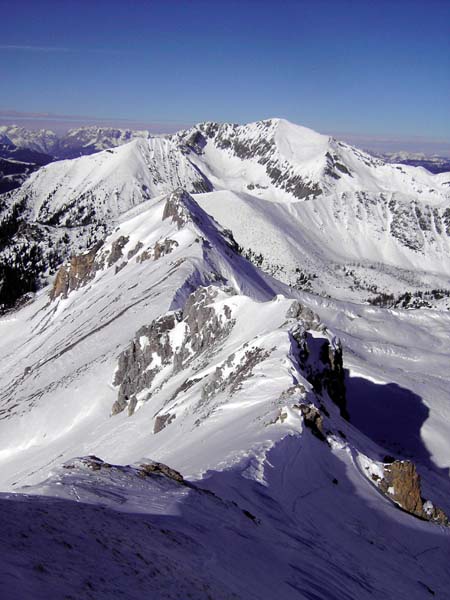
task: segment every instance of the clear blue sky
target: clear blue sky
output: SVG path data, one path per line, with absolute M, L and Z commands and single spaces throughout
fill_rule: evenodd
M 416 136 L 450 139 L 449 97 L 450 83 L 450 0 L 300 0 L 294 1 L 236 0 L 100 0 L 16 1 L 0 0 L 1 29 L 0 46 L 0 108 L 24 112 L 87 115 L 100 118 L 128 118 L 137 121 L 191 123 L 204 120 L 243 122 L 277 115 L 324 132 L 348 132 L 364 135 Z

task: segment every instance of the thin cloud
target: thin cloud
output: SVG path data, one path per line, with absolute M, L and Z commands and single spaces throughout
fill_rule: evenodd
M 0 45 L 0 50 L 24 51 L 28 52 L 49 53 L 85 53 L 83 52 L 102 54 L 129 54 L 132 52 L 116 49 L 94 48 L 72 48 L 68 47 L 46 46 L 20 45 L 8 44 Z
M 40 46 L 19 45 L 0 45 L 0 50 L 21 50 L 25 51 L 46 52 L 68 52 L 73 51 L 69 48 L 65 47 Z

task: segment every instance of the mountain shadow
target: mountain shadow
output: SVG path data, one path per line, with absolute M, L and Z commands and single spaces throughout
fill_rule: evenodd
M 421 428 L 429 416 L 429 410 L 420 396 L 408 389 L 393 383 L 380 384 L 361 377 L 351 377 L 347 369 L 346 374 L 346 388 L 347 406 L 351 424 L 373 441 L 391 453 L 397 458 L 410 459 L 435 471 L 447 474 L 447 470 L 440 469 L 432 462 L 430 454 L 421 437 Z

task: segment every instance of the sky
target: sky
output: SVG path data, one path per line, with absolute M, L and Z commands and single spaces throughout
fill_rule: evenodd
M 153 0 L 20 0 L 0 0 L 2 27 L 0 39 L 0 119 L 5 122 L 51 123 L 61 128 L 82 122 L 142 126 L 172 130 L 204 120 L 245 122 L 272 117 L 282 117 L 324 133 L 385 144 L 396 142 L 450 147 L 450 2 L 446 0 Z

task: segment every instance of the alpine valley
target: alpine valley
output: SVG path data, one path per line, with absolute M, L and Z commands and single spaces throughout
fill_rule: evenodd
M 34 135 L 15 127 L 1 129 L 4 161 L 34 165 L 0 196 L 0 524 L 0 597 L 10 600 L 152 598 L 183 599 L 417 600 L 450 597 L 450 504 L 450 172 L 432 173 L 422 167 L 388 162 L 342 142 L 279 118 L 243 125 L 206 122 L 171 135 L 88 128 L 56 140 L 49 131 Z

